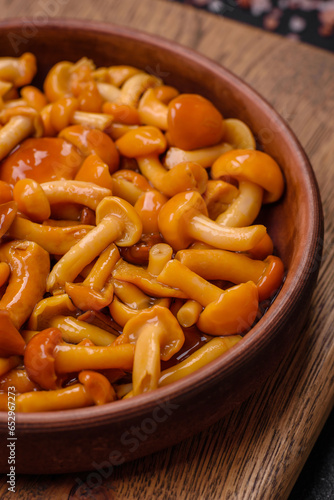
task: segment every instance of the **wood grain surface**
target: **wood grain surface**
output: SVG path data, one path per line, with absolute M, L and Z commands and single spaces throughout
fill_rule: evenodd
M 13 0 L 1 3 L 1 19 L 20 16 L 27 29 L 37 28 L 48 17 L 64 17 L 100 20 L 133 27 L 157 34 L 191 47 L 224 65 L 251 85 L 270 102 L 289 124 L 298 137 L 310 159 L 318 180 L 324 207 L 326 235 L 324 241 L 319 280 L 308 315 L 307 323 L 279 370 L 268 380 L 264 387 L 218 423 L 178 445 L 140 460 L 103 470 L 104 478 L 95 472 L 56 476 L 17 476 L 15 495 L 7 491 L 6 476 L 0 482 L 0 498 L 5 499 L 16 497 L 20 499 L 143 499 L 270 500 L 287 498 L 333 406 L 333 374 L 334 270 L 332 265 L 334 236 L 333 221 L 334 199 L 333 195 L 334 91 L 334 58 L 331 53 L 279 37 L 178 4 L 156 0 L 82 0 L 78 2 L 67 0 Z M 32 15 L 33 25 L 24 19 Z

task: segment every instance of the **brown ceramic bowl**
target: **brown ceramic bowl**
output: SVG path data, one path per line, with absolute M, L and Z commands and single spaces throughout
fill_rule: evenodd
M 207 97 L 220 109 L 225 117 L 238 117 L 250 126 L 264 150 L 275 158 L 285 173 L 286 187 L 283 200 L 265 209 L 264 221 L 287 270 L 285 283 L 269 310 L 249 333 L 235 347 L 215 361 L 183 380 L 139 397 L 97 407 L 40 414 L 18 414 L 16 418 L 16 473 L 54 473 L 89 470 L 108 464 L 114 465 L 140 457 L 176 443 L 212 424 L 241 402 L 263 383 L 266 377 L 275 369 L 302 327 L 317 277 L 321 253 L 323 231 L 321 202 L 313 171 L 300 145 L 291 131 L 271 106 L 241 80 L 219 65 L 192 51 L 167 40 L 121 27 L 82 21 L 54 20 L 30 30 L 18 20 L 0 23 L 0 56 L 16 56 L 25 51 L 31 51 L 37 56 L 39 69 L 38 82 L 42 81 L 51 65 L 63 59 L 75 61 L 84 56 L 92 58 L 97 65 L 130 64 L 156 74 L 183 92 L 195 92 Z M 1 414 L 1 435 L 7 437 L 7 414 Z M 7 456 L 1 457 L 1 471 L 8 472 Z

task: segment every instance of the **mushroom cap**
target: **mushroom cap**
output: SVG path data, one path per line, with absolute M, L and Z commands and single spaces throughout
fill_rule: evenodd
M 88 370 L 84 370 L 80 372 L 78 377 L 81 384 L 83 384 L 86 390 L 93 400 L 96 405 L 106 404 L 107 403 L 116 400 L 116 395 L 114 390 L 108 379 L 102 374 L 95 371 Z
M 211 335 L 230 335 L 239 334 L 249 329 L 255 320 L 258 310 L 258 292 L 257 287 L 252 281 L 248 281 L 225 290 L 217 301 L 210 303 L 204 310 L 200 316 L 197 325 L 200 330 Z
M 266 153 L 258 150 L 234 149 L 223 154 L 213 164 L 211 170 L 211 178 L 217 179 L 223 176 L 230 176 L 240 181 L 249 181 L 259 185 L 265 190 L 263 198 L 263 203 L 271 203 L 277 201 L 282 195 L 284 188 L 284 182 L 283 175 L 277 162 L 270 156 Z
M 56 328 L 49 328 L 40 332 L 31 338 L 25 349 L 24 359 L 24 363 L 29 377 L 44 389 L 58 389 L 57 376 L 55 370 L 55 360 L 54 351 L 57 345 L 62 344 L 62 335 L 60 330 Z
M 179 193 L 171 198 L 160 210 L 158 221 L 159 228 L 165 240 L 176 250 L 186 249 L 193 240 L 193 238 L 187 234 L 187 227 L 193 216 L 201 214 L 208 216 L 207 207 L 201 195 L 196 191 L 189 191 L 185 192 Z
M 120 198 L 113 196 L 107 196 L 99 204 L 96 210 L 96 223 L 98 224 L 106 217 L 111 217 L 118 218 L 121 223 L 122 223 L 123 229 L 120 236 L 115 241 L 116 244 L 120 246 L 131 246 L 138 242 L 142 233 L 142 223 L 139 216 L 130 203 Z
M 153 307 L 143 310 L 127 322 L 123 330 L 123 335 L 128 338 L 128 343 L 136 343 L 137 340 L 141 332 L 142 327 L 150 325 L 154 328 L 161 329 L 162 335 L 160 335 L 160 355 L 162 360 L 167 361 L 176 353 L 181 349 L 185 339 L 183 331 L 177 320 L 168 308 L 157 305 L 153 306 Z

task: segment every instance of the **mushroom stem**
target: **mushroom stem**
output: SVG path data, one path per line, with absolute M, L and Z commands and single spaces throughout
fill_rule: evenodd
M 50 204 L 61 203 L 76 203 L 87 206 L 93 210 L 95 210 L 104 197 L 112 195 L 110 189 L 104 188 L 89 182 L 74 180 L 61 180 L 43 183 L 40 185 L 48 199 Z
M 216 359 L 242 339 L 242 337 L 238 335 L 234 335 L 222 338 L 218 337 L 211 340 L 192 354 L 185 360 L 161 372 L 161 375 L 157 386 L 162 387 L 178 380 L 188 375 L 189 375 Z
M 103 220 L 99 224 L 68 250 L 58 262 L 54 266 L 49 276 L 47 283 L 47 291 L 53 291 L 56 289 L 63 289 L 66 282 L 73 282 L 74 280 L 84 268 L 87 265 L 105 249 L 109 244 L 115 240 L 123 228 L 123 224 L 121 220 L 116 217 L 111 217 Z
M 85 225 L 76 225 L 68 227 L 41 225 L 17 216 L 16 217 L 9 229 L 8 234 L 13 238 L 21 240 L 28 239 L 35 242 L 47 251 L 48 253 L 56 255 L 62 255 L 67 252 L 93 229 L 93 226 Z
M 136 343 L 133 368 L 133 395 L 137 395 L 157 388 L 161 369 L 160 364 L 160 360 L 169 360 L 174 354 L 180 350 L 184 342 L 184 335 L 180 326 L 170 310 L 160 306 L 155 306 L 141 312 L 136 316 L 128 321 L 125 325 L 122 336 L 129 342 Z
M 237 228 L 220 226 L 204 215 L 198 214 L 191 219 L 187 228 L 190 235 L 195 239 L 216 247 L 228 250 L 239 251 L 247 251 L 253 247 L 266 235 L 266 226 L 258 225 L 247 227 L 239 227 Z
M 55 369 L 57 373 L 65 373 L 76 372 L 85 369 L 97 370 L 113 368 L 122 369 L 126 371 L 131 370 L 133 366 L 134 346 L 130 344 L 110 346 L 81 346 L 61 345 L 57 346 L 55 354 Z
M 55 411 L 86 407 L 95 404 L 92 396 L 88 393 L 83 385 L 78 383 L 65 388 L 46 391 L 39 391 L 27 392 L 19 395 L 16 399 L 16 412 L 34 412 Z
M 142 267 L 130 264 L 124 260 L 120 259 L 115 268 L 112 274 L 115 279 L 127 282 L 132 283 L 149 295 L 155 297 L 170 297 L 187 298 L 183 292 L 174 288 L 158 283 L 156 278 L 150 274 L 147 270 Z
M 89 323 L 77 319 L 73 317 L 68 317 L 59 315 L 51 318 L 49 322 L 50 327 L 58 328 L 61 331 L 63 340 L 67 342 L 76 344 L 85 339 L 91 340 L 95 345 L 102 346 L 109 346 L 116 338 L 116 336 L 105 330 Z
M 154 245 L 153 245 L 149 251 L 149 258 L 147 270 L 150 275 L 157 277 L 163 269 L 167 262 L 172 258 L 173 250 L 171 246 L 167 244 L 163 243 L 159 243 Z
M 35 243 L 27 241 L 13 241 L 0 246 L 0 261 L 7 262 L 11 270 L 9 281 L 6 291 L 0 301 L 0 309 L 5 309 L 8 313 L 15 327 L 19 329 L 22 325 L 29 317 L 36 303 L 41 300 L 45 291 L 46 279 L 50 269 L 50 263 L 49 256 L 45 250 Z
M 237 284 L 252 281 L 258 286 L 259 295 L 259 299 L 262 300 L 269 298 L 272 293 L 278 289 L 282 281 L 284 272 L 284 267 L 282 261 L 278 257 L 270 255 L 265 261 L 252 259 L 245 255 L 222 250 L 210 249 L 193 249 L 180 251 L 176 254 L 176 258 L 189 269 L 207 280 L 225 280 Z
M 35 130 L 34 121 L 31 117 L 18 115 L 16 116 L 12 116 L 9 120 L 0 130 L 0 161 L 16 146 L 24 139 L 33 134 Z
M 239 194 L 229 207 L 217 217 L 215 222 L 223 226 L 234 227 L 242 227 L 251 225 L 258 215 L 262 206 L 263 192 L 263 188 L 255 183 L 246 181 L 240 181 L 239 186 Z
M 99 204 L 96 211 L 96 218 L 97 226 L 80 241 L 69 250 L 57 263 L 53 268 L 49 276 L 47 284 L 47 290 L 63 289 L 65 282 L 73 282 L 80 272 L 109 245 L 115 241 L 120 246 L 125 246 L 132 245 L 138 241 L 142 232 L 142 224 L 139 217 L 132 206 L 124 200 L 114 197 L 105 197 Z
M 231 145 L 225 142 L 224 142 L 214 146 L 190 151 L 186 151 L 175 147 L 170 147 L 167 152 L 165 161 L 165 165 L 167 169 L 172 169 L 178 164 L 182 162 L 194 162 L 199 164 L 203 167 L 206 168 L 211 166 L 217 158 L 218 158 L 224 153 L 232 149 Z
M 190 243 L 197 240 L 217 248 L 236 251 L 245 251 L 252 248 L 263 238 L 266 233 L 266 228 L 262 225 L 257 225 L 239 228 L 223 227 L 211 220 L 207 215 L 207 208 L 203 199 L 197 191 L 188 191 L 175 195 L 163 205 L 159 213 L 159 228 L 165 240 L 176 250 L 180 250 L 188 247 Z
M 208 176 L 204 168 L 199 164 L 192 162 L 183 162 L 177 165 L 172 170 L 166 170 L 161 163 L 157 155 L 153 154 L 145 157 L 143 156 L 137 158 L 138 165 L 142 173 L 153 185 L 157 189 L 167 196 L 171 197 L 180 192 L 191 190 L 197 190 L 202 194 L 205 190 L 208 178 Z
M 181 326 L 187 328 L 193 326 L 198 320 L 203 308 L 201 304 L 194 300 L 188 300 L 181 306 L 177 313 L 177 318 Z
M 169 261 L 166 265 L 163 270 L 157 278 L 158 282 L 162 283 L 171 287 L 179 289 L 183 291 L 187 297 L 198 302 L 204 307 L 219 299 L 224 290 L 212 284 L 191 270 L 179 261 L 174 259 Z
M 162 273 L 157 277 L 158 281 L 173 286 L 177 286 L 188 295 L 189 298 L 196 300 L 205 307 L 198 320 L 197 325 L 200 330 L 211 335 L 232 335 L 247 330 L 251 326 L 255 319 L 258 311 L 258 291 L 256 285 L 251 281 L 237 285 L 226 290 L 222 290 L 199 276 L 178 261 L 174 259 L 167 264 Z
M 112 124 L 113 119 L 111 115 L 100 113 L 96 113 L 81 111 L 75 111 L 70 121 L 74 125 L 80 125 L 97 129 L 102 131 L 108 128 L 108 126 Z

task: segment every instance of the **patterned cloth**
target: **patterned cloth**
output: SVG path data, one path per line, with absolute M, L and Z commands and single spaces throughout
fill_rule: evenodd
M 198 8 L 204 9 L 212 13 L 243 22 L 281 34 L 290 38 L 303 41 L 334 52 L 334 0 L 170 0 L 186 4 L 190 4 Z

